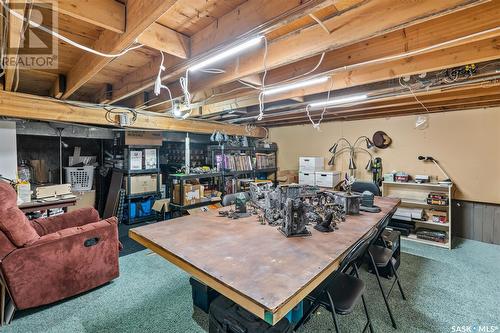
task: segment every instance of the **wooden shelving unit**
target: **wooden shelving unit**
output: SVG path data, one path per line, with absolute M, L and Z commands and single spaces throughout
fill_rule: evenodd
M 401 235 L 407 240 L 439 247 L 452 249 L 452 207 L 451 203 L 452 197 L 452 189 L 453 185 L 444 185 L 436 183 L 392 182 L 383 182 L 382 191 L 383 196 L 401 198 L 401 207 L 416 208 L 423 208 L 427 216 L 431 210 L 445 211 L 447 214 L 447 223 L 442 223 L 434 222 L 430 219 L 426 221 L 413 220 L 417 229 L 420 227 L 434 230 L 445 231 L 448 237 L 448 241 L 444 243 L 423 239 L 417 238 L 416 234 L 412 233 L 408 237 Z M 448 205 L 432 205 L 427 203 L 427 197 L 430 192 L 436 192 L 448 195 Z

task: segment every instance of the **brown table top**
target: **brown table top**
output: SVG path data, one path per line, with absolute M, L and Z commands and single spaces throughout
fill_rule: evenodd
M 270 323 L 275 323 L 338 267 L 340 260 L 348 249 L 368 232 L 384 217 L 395 210 L 399 203 L 398 199 L 375 197 L 375 204 L 381 208 L 381 213 L 362 213 L 356 216 L 348 216 L 346 221 L 339 224 L 339 229 L 331 233 L 322 233 L 309 226 L 312 236 L 285 238 L 276 227 L 260 224 L 255 216 L 243 219 L 233 220 L 209 212 L 205 215 L 186 216 L 154 224 L 131 229 L 130 237 L 161 255 L 203 282 Z

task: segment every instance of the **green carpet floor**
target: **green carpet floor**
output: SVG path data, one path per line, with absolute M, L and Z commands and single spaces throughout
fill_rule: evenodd
M 193 313 L 190 285 L 187 274 L 146 249 L 120 257 L 121 276 L 115 281 L 90 292 L 56 304 L 38 309 L 18 312 L 12 325 L 0 328 L 1 332 L 194 332 L 205 332 L 208 326 L 208 316 L 198 310 Z M 452 326 L 489 325 L 500 326 L 500 246 L 459 239 L 453 251 L 407 242 L 403 242 L 402 264 L 399 271 L 408 300 L 404 302 L 396 289 L 389 300 L 399 326 L 397 332 L 452 332 Z M 373 274 L 365 272 L 361 276 L 367 284 L 367 301 L 376 332 L 386 332 L 395 331 L 391 325 Z M 324 310 L 320 310 L 299 332 L 334 332 L 330 315 Z M 365 320 L 361 307 L 357 307 L 355 313 L 339 318 L 343 332 L 360 332 Z

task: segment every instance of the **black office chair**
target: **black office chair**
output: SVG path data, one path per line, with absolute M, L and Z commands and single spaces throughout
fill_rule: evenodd
M 365 286 L 364 282 L 359 278 L 358 263 L 363 257 L 369 247 L 374 241 L 378 231 L 374 228 L 369 234 L 355 244 L 342 261 L 337 271 L 333 273 L 310 294 L 305 298 L 312 303 L 309 309 L 295 326 L 295 330 L 308 321 L 312 313 L 316 311 L 319 306 L 322 306 L 330 312 L 332 316 L 336 332 L 340 333 L 336 315 L 347 315 L 351 313 L 361 297 L 367 320 L 362 332 L 365 332 L 369 326 L 370 332 L 374 332 L 364 296 Z
M 392 323 L 393 328 L 397 328 L 396 322 L 392 313 L 388 300 L 395 284 L 397 283 L 403 299 L 406 300 L 395 266 L 396 259 L 393 256 L 393 250 L 387 248 L 386 244 L 382 236 L 382 234 L 392 217 L 392 214 L 388 214 L 377 226 L 378 231 L 375 240 L 380 239 L 383 246 L 372 244 L 369 247 L 367 252 L 373 269 L 388 312 Z M 386 295 L 381 282 L 378 268 L 387 267 L 389 264 L 395 278 L 388 293 Z
M 361 181 L 355 181 L 352 185 L 351 190 L 358 193 L 363 193 L 364 191 L 368 191 L 372 193 L 376 196 L 381 196 L 381 192 L 379 187 L 373 182 Z
M 239 193 L 228 194 L 224 195 L 223 199 L 222 200 L 222 206 L 229 206 L 235 204 L 237 196 L 241 193 L 245 195 L 246 201 L 248 201 L 250 200 L 250 196 L 249 192 L 237 192 Z

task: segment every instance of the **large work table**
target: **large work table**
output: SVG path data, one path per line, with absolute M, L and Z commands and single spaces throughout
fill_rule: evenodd
M 375 197 L 375 204 L 381 208 L 381 213 L 363 213 L 355 216 L 348 216 L 345 222 L 339 223 L 339 229 L 331 233 L 322 233 L 309 226 L 312 236 L 287 238 L 275 227 L 260 224 L 255 216 L 234 220 L 224 217 L 220 217 L 214 212 L 198 215 L 186 216 L 129 230 L 130 237 L 254 314 L 271 324 L 275 324 L 282 318 L 334 271 L 347 251 L 386 216 L 394 211 L 399 203 L 398 199 Z

